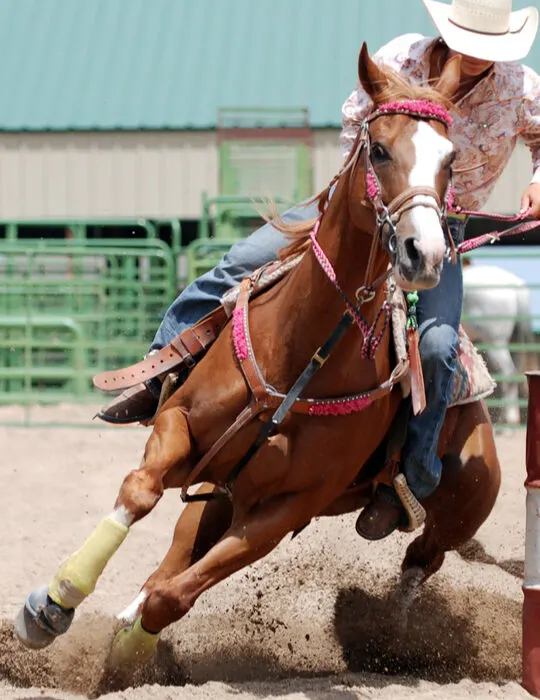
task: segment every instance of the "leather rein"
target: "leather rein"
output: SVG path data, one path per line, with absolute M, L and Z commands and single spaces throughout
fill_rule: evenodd
M 366 197 L 376 214 L 376 229 L 373 236 L 363 285 L 355 292 L 356 303 L 352 302 L 339 286 L 336 273 L 317 240 L 317 235 L 324 213 L 322 212 L 311 235 L 313 253 L 332 284 L 344 301 L 346 309 L 337 325 L 323 344 L 314 354 L 288 394 L 281 394 L 266 382 L 255 358 L 249 332 L 248 305 L 253 282 L 247 277 L 242 283 L 233 318 L 233 342 L 235 354 L 252 395 L 250 403 L 194 467 L 181 491 L 183 502 L 208 501 L 220 497 L 232 498 L 233 485 L 241 472 L 265 441 L 277 433 L 280 425 L 289 412 L 323 416 L 339 416 L 362 411 L 375 401 L 389 394 L 409 371 L 409 360 L 400 360 L 388 379 L 373 390 L 359 394 L 329 399 L 301 399 L 300 395 L 313 377 L 323 366 L 338 343 L 352 325 L 356 323 L 363 335 L 362 357 L 372 360 L 388 326 L 390 315 L 390 297 L 394 289 L 388 289 L 385 301 L 371 326 L 360 313 L 361 306 L 375 300 L 378 288 L 388 280 L 391 270 L 372 281 L 373 270 L 378 250 L 388 227 L 388 252 L 394 254 L 397 238 L 396 226 L 404 213 L 417 206 L 434 208 L 442 222 L 446 215 L 446 201 L 443 207 L 438 194 L 432 187 L 410 187 L 386 205 L 383 200 L 381 186 L 373 165 L 369 125 L 379 117 L 401 114 L 424 120 L 437 120 L 449 127 L 453 121 L 445 108 L 426 101 L 405 101 L 382 105 L 363 121 L 353 154 L 329 186 L 334 185 L 347 171 L 352 170 L 350 181 L 352 187 L 355 171 L 362 154 L 366 183 Z M 232 471 L 224 485 L 217 484 L 213 493 L 189 494 L 188 489 L 197 481 L 211 461 L 237 432 L 262 413 L 269 410 L 274 411 L 270 419 L 263 424 L 256 440 Z M 381 316 L 386 316 L 378 333 Z

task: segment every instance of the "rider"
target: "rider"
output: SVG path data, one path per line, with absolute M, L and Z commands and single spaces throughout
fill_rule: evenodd
M 450 134 L 458 153 L 454 169 L 455 200 L 464 209 L 477 210 L 483 207 L 509 160 L 519 135 L 528 144 L 533 156 L 534 175 L 522 198 L 521 210 L 531 209 L 532 217 L 540 218 L 540 78 L 534 71 L 516 62 L 527 56 L 535 37 L 538 24 L 538 11 L 533 7 L 512 13 L 512 0 L 453 0 L 450 5 L 432 0 L 423 0 L 440 36 L 434 40 L 415 34 L 401 36 L 382 47 L 374 57 L 412 82 L 424 83 L 438 79 L 447 60 L 456 54 L 462 54 L 461 81 L 455 100 L 454 123 Z M 435 490 L 440 480 L 442 465 L 436 454 L 438 438 L 451 397 L 456 360 L 462 299 L 461 266 L 444 263 L 440 284 L 435 289 L 420 292 L 417 310 L 427 406 L 423 413 L 411 417 L 406 441 L 401 458 L 401 469 L 415 498 L 423 500 Z M 155 336 L 151 349 L 160 349 L 219 305 L 222 295 L 254 270 L 276 257 L 276 252 L 288 242 L 279 231 L 268 224 L 232 247 L 217 266 L 188 286 L 170 306 Z M 368 539 L 379 539 L 388 535 L 405 522 L 405 512 L 393 488 L 380 484 L 373 498 L 359 516 L 356 527 L 359 534 Z M 98 414 L 101 419 L 114 424 L 148 420 L 156 410 L 160 384 L 154 380 L 123 392 Z M 370 99 L 359 85 L 344 103 L 341 141 L 344 156 L 348 155 L 360 124 L 371 108 Z M 289 220 L 304 220 L 317 217 L 316 205 L 294 207 L 286 213 Z M 462 217 L 451 217 L 449 224 L 455 243 L 463 239 L 466 220 Z

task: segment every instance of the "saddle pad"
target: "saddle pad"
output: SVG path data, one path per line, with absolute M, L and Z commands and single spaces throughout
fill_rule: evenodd
M 459 338 L 458 360 L 454 377 L 454 383 L 451 406 L 461 405 L 482 399 L 492 394 L 496 387 L 496 383 L 491 376 L 483 359 L 478 351 L 474 346 L 464 329 L 460 325 Z
M 496 386 L 483 359 L 470 340 L 462 326 L 459 327 L 459 342 L 457 366 L 454 375 L 454 385 L 451 406 L 461 405 L 482 399 L 492 394 Z M 303 252 L 285 259 L 273 261 L 256 270 L 250 277 L 253 283 L 252 298 L 280 280 L 298 264 L 304 255 Z M 407 355 L 406 338 L 406 304 L 405 295 L 397 286 L 392 298 L 392 323 L 394 344 L 398 360 Z M 232 316 L 240 290 L 240 285 L 228 291 L 222 298 L 222 303 L 228 316 Z M 407 378 L 401 383 L 404 396 L 408 395 L 411 389 Z
M 279 281 L 300 262 L 305 252 L 302 252 L 283 259 L 279 259 L 270 262 L 254 271 L 249 277 L 253 285 L 250 298 L 253 298 L 263 291 Z M 237 285 L 226 292 L 222 297 L 221 302 L 225 309 L 228 317 L 232 316 L 240 291 L 241 285 Z

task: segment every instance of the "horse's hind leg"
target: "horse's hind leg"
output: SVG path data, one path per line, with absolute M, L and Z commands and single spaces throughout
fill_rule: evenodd
M 136 599 L 124 610 L 117 617 L 127 623 L 133 623 L 141 611 L 143 603 L 160 584 L 180 574 L 201 559 L 219 540 L 230 526 L 232 517 L 232 503 L 227 499 L 219 498 L 205 503 L 201 502 L 188 503 L 179 518 L 173 536 L 173 541 L 169 550 L 159 567 L 149 578 L 145 583 Z M 204 484 L 197 490 L 197 494 L 216 492 L 216 487 L 210 484 Z
M 22 643 L 31 648 L 42 648 L 67 631 L 73 618 L 74 611 L 94 589 L 98 579 L 108 562 L 123 542 L 131 526 L 150 512 L 160 499 L 165 488 L 180 485 L 182 475 L 178 470 L 190 459 L 191 443 L 186 417 L 180 409 L 174 406 L 160 413 L 146 447 L 145 456 L 139 469 L 132 471 L 124 480 L 112 512 L 100 522 L 83 546 L 61 564 L 48 587 L 44 586 L 29 595 L 15 622 L 15 632 Z
M 447 447 L 443 456 L 443 476 L 440 485 L 434 495 L 426 501 L 427 517 L 423 533 L 409 545 L 402 566 L 401 593 L 401 609 L 406 613 L 419 592 L 421 585 L 442 566 L 447 551 L 454 550 L 470 540 L 489 515 L 495 502 L 500 487 L 500 468 L 496 452 L 492 428 L 484 402 L 478 402 L 450 409 L 447 419 L 451 428 L 441 437 Z

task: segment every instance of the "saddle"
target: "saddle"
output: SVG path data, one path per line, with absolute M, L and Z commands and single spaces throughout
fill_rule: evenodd
M 170 375 L 168 381 L 164 381 L 160 406 L 176 388 L 175 377 L 181 372 L 192 368 L 215 340 L 232 315 L 240 292 L 240 285 L 229 290 L 223 297 L 221 305 L 191 328 L 187 329 L 173 339 L 170 344 L 158 351 L 153 351 L 143 360 L 133 365 L 117 370 L 102 372 L 93 378 L 94 387 L 107 392 L 123 390 L 157 377 L 164 380 Z M 451 407 L 479 400 L 492 394 L 496 386 L 482 358 L 460 325 L 459 337 L 458 361 L 455 373 Z M 302 252 L 284 259 L 270 262 L 250 274 L 252 288 L 251 299 L 255 297 L 272 286 L 290 272 L 299 263 L 303 256 Z M 407 325 L 407 303 L 403 292 L 396 286 L 391 301 L 392 336 L 397 361 L 408 358 L 406 323 Z M 404 398 L 410 395 L 410 378 L 406 375 L 400 382 Z

